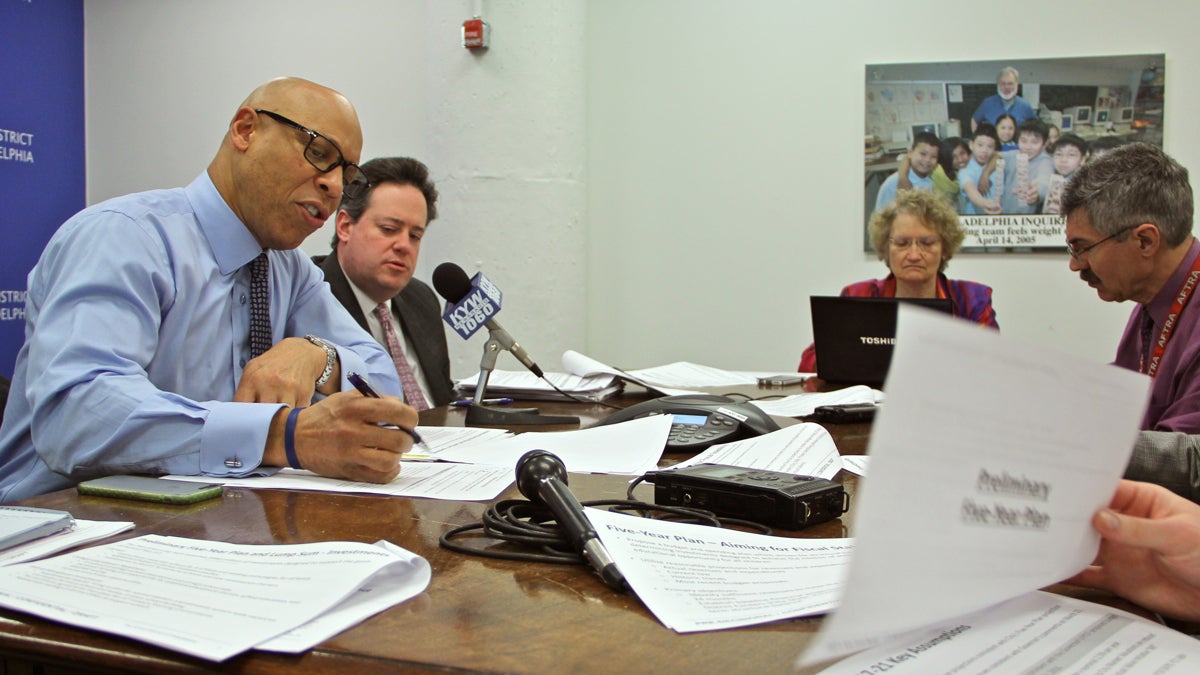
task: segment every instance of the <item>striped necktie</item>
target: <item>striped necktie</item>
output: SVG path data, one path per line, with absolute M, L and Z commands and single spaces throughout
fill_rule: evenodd
M 401 382 L 405 399 L 408 404 L 419 411 L 430 407 L 421 391 L 419 384 L 406 358 L 392 322 L 390 312 L 386 303 L 379 303 L 372 313 L 380 321 L 386 342 L 386 347 L 393 361 Z

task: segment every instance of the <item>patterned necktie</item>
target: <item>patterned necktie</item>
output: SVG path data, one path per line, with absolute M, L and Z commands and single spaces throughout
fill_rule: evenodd
M 269 260 L 265 250 L 250 263 L 251 274 L 250 321 L 249 339 L 251 358 L 255 358 L 270 349 L 272 345 L 271 321 L 269 311 L 270 303 L 269 280 Z
M 405 399 L 408 404 L 419 411 L 430 407 L 422 393 L 416 378 L 405 356 L 404 352 L 392 323 L 390 313 L 386 303 L 379 303 L 372 313 L 381 323 L 386 343 L 386 347 L 391 356 L 400 379 Z
M 1139 372 L 1146 373 L 1149 367 L 1154 341 L 1153 328 L 1154 330 L 1154 320 L 1144 306 L 1142 308 L 1142 323 L 1140 336 L 1141 340 L 1141 362 L 1139 368 Z

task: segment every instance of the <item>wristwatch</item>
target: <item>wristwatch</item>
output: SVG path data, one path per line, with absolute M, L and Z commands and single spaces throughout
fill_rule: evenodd
M 325 351 L 326 357 L 326 362 L 325 367 L 320 376 L 315 382 L 315 386 L 319 387 L 327 383 L 331 376 L 337 361 L 337 353 L 334 347 L 328 342 L 323 339 L 311 334 L 306 334 L 305 339 L 320 347 Z

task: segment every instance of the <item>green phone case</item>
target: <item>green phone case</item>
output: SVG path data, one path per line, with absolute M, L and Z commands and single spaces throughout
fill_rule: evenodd
M 76 488 L 81 495 L 87 495 L 171 504 L 190 504 L 218 497 L 222 494 L 222 485 L 170 480 L 139 476 L 108 476 L 82 482 Z

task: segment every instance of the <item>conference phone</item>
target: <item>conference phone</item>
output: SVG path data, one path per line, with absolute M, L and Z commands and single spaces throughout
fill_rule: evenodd
M 670 415 L 674 418 L 666 446 L 666 451 L 699 451 L 713 445 L 752 437 L 779 430 L 780 426 L 768 415 L 758 408 L 746 402 L 724 396 L 704 394 L 690 394 L 663 397 L 637 404 L 623 409 L 598 422 L 596 426 L 616 423 L 656 415 Z

